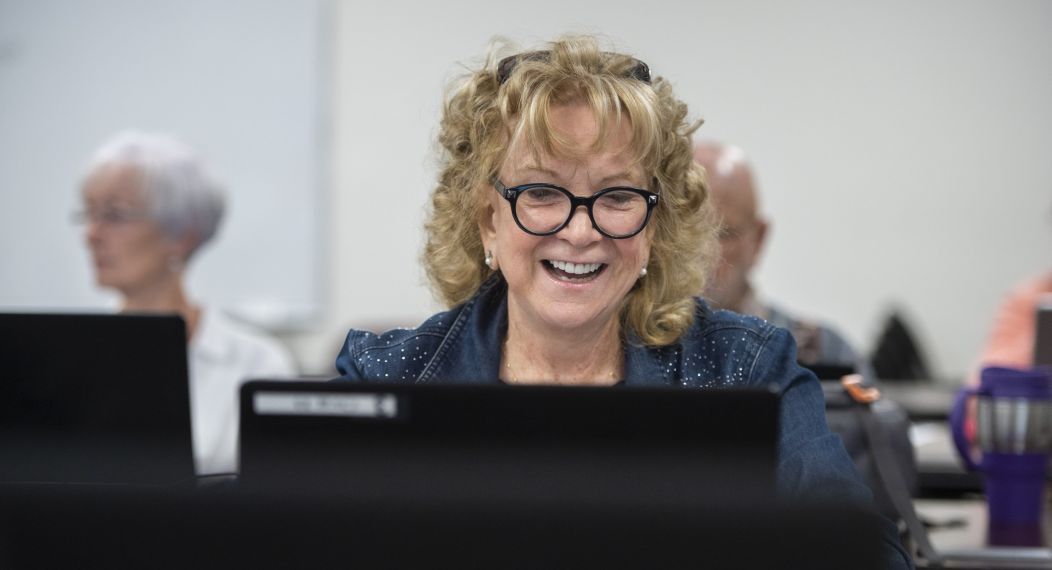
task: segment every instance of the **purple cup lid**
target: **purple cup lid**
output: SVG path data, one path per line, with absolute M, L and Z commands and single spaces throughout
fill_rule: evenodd
M 980 387 L 978 391 L 980 395 L 1001 398 L 1052 399 L 1052 379 L 1047 368 L 1038 368 L 1022 369 L 1003 367 L 986 367 L 981 372 Z

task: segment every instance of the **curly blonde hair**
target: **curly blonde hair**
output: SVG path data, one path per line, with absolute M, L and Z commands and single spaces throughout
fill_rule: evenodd
M 629 56 L 603 51 L 594 37 L 569 35 L 548 44 L 547 51 L 522 54 L 503 83 L 498 73 L 498 48 L 492 49 L 482 69 L 468 73 L 452 86 L 446 100 L 438 138 L 441 148 L 439 180 L 432 195 L 423 263 L 436 296 L 450 307 L 466 301 L 495 272 L 485 264 L 479 222 L 488 214 L 490 185 L 506 155 L 512 140 L 524 140 L 535 153 L 564 154 L 569 144 L 550 128 L 550 108 L 570 102 L 587 102 L 600 128 L 596 146 L 602 145 L 612 124 L 615 129 L 625 115 L 632 127 L 631 152 L 654 183 L 660 199 L 648 228 L 653 239 L 646 274 L 626 296 L 620 312 L 623 333 L 634 332 L 644 345 L 671 345 L 692 325 L 695 311 L 693 297 L 702 291 L 716 251 L 716 222 L 708 201 L 704 170 L 693 161 L 691 137 L 702 121 L 688 121 L 686 105 L 674 97 L 670 83 L 658 76 L 649 84 L 632 75 L 640 62 Z

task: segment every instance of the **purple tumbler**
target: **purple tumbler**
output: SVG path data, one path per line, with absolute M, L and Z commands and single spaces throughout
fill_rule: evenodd
M 956 447 L 968 469 L 983 471 L 988 510 L 988 542 L 993 545 L 1038 546 L 1043 544 L 1041 525 L 1046 471 L 1052 446 L 1052 381 L 1047 370 L 1040 368 L 1026 370 L 996 367 L 982 369 L 980 386 L 976 389 L 964 389 L 959 393 L 950 417 Z M 967 402 L 972 395 L 978 398 L 976 423 L 978 444 L 983 454 L 977 462 L 964 432 Z

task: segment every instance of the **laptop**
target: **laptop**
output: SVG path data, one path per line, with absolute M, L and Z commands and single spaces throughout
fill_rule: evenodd
M 482 385 L 402 385 L 337 382 L 280 382 L 255 380 L 241 386 L 240 483 L 244 488 L 309 493 L 336 493 L 364 503 L 547 505 L 595 505 L 679 509 L 721 506 L 764 505 L 774 499 L 779 400 L 776 393 L 764 390 L 699 390 Z
M 283 539 L 296 546 L 295 551 L 327 561 L 354 560 L 365 566 L 396 567 L 446 566 L 518 568 L 562 567 L 879 568 L 878 531 L 872 515 L 844 508 L 806 509 L 782 504 L 774 495 L 779 399 L 775 393 L 762 390 L 700 390 L 481 385 L 401 385 L 336 382 L 289 383 L 256 380 L 243 385 L 241 393 L 241 472 L 238 498 L 252 501 L 256 527 L 282 530 L 275 539 L 262 539 L 266 532 L 252 534 L 253 544 L 280 550 Z M 279 513 L 271 520 L 262 511 L 264 505 L 291 505 L 311 514 Z M 282 559 L 280 551 L 260 555 L 264 563 Z M 289 539 L 289 532 L 304 532 L 307 538 Z
M 185 324 L 179 316 L 0 313 L 0 483 L 62 483 L 164 485 L 193 480 L 194 472 L 191 437 Z

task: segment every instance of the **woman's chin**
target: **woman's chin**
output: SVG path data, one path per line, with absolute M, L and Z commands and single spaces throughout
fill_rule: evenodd
M 524 325 L 529 328 L 536 328 L 538 333 L 545 334 L 571 335 L 576 333 L 587 334 L 604 329 L 612 319 L 617 319 L 617 310 L 609 310 L 611 303 L 592 295 L 582 294 L 578 291 L 568 292 L 556 289 L 550 290 L 542 286 L 529 291 L 527 295 L 518 298 L 513 291 L 510 295 L 509 318 L 517 320 L 525 320 Z
M 114 291 L 119 293 L 122 295 L 126 295 L 126 291 L 130 289 L 126 280 L 121 279 L 117 276 L 110 274 L 107 272 L 100 272 L 96 274 L 95 282 L 97 286 L 102 289 Z

